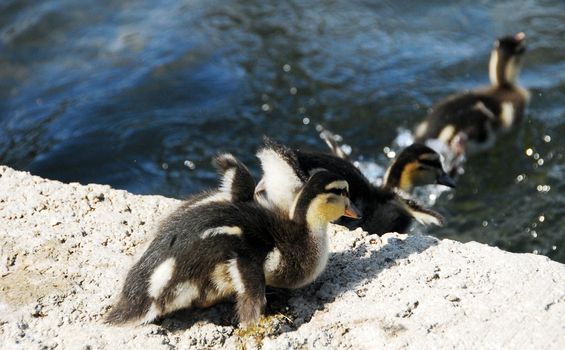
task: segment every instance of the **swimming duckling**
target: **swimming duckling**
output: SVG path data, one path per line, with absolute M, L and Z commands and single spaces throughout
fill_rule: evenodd
M 431 148 L 419 143 L 414 143 L 401 151 L 388 167 L 383 180 L 383 187 L 392 190 L 399 189 L 405 192 L 411 191 L 413 187 L 435 184 L 443 185 L 452 188 L 456 186 L 455 182 L 444 170 L 439 154 Z M 330 149 L 332 154 L 341 159 L 349 160 L 348 156 L 342 149 L 335 135 L 328 130 L 324 130 L 320 135 Z
M 140 259 L 129 271 L 119 299 L 106 318 L 107 323 L 118 324 L 135 321 L 144 323 L 177 310 L 190 307 L 207 307 L 235 296 L 238 319 L 244 325 L 250 325 L 258 320 L 266 303 L 265 285 L 289 288 L 298 288 L 311 282 L 324 270 L 328 257 L 327 224 L 343 215 L 356 216 L 350 207 L 347 182 L 337 175 L 325 171 L 315 173 L 306 183 L 294 200 L 291 212 L 272 211 L 253 201 L 206 201 L 195 206 L 193 202 L 187 201 L 162 223 L 156 236 Z
M 465 154 L 472 154 L 490 148 L 495 142 L 497 134 L 508 131 L 523 118 L 524 112 L 529 100 L 529 92 L 517 84 L 517 80 L 521 66 L 523 55 L 526 49 L 524 32 L 501 38 L 495 41 L 489 64 L 489 75 L 491 86 L 478 89 L 450 96 L 433 107 L 425 120 L 415 128 L 415 141 L 423 143 L 431 139 L 438 139 L 448 145 L 449 149 L 457 156 Z
M 364 175 L 350 162 L 330 154 L 292 150 L 265 137 L 265 146 L 258 151 L 257 155 L 261 162 L 263 173 L 263 177 L 256 189 L 257 196 L 265 196 L 273 207 L 288 211 L 292 204 L 291 198 L 300 190 L 301 185 L 310 173 L 323 169 L 333 172 L 341 176 L 349 183 L 350 199 L 362 214 L 360 220 L 352 221 L 344 218 L 336 222 L 351 229 L 361 227 L 369 233 L 381 235 L 387 232 L 406 232 L 414 219 L 423 224 L 443 225 L 443 220 L 442 216 L 431 210 L 424 208 L 413 200 L 405 198 L 389 188 L 383 188 L 372 185 Z

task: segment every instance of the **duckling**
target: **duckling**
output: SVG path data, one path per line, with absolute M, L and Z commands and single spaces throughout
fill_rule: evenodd
M 401 151 L 388 167 L 383 180 L 383 187 L 392 190 L 398 189 L 405 192 L 410 192 L 413 187 L 435 184 L 443 185 L 452 188 L 456 187 L 455 181 L 445 171 L 441 161 L 440 155 L 433 149 L 423 144 L 418 143 L 414 143 Z M 348 156 L 342 149 L 335 135 L 328 130 L 324 130 L 320 135 L 330 149 L 332 154 L 337 157 L 345 160 L 349 160 Z
M 265 196 L 268 200 L 272 207 L 288 211 L 292 204 L 291 199 L 300 190 L 301 186 L 308 174 L 323 169 L 333 172 L 343 177 L 349 183 L 350 199 L 362 214 L 360 220 L 354 221 L 344 218 L 336 222 L 351 229 L 361 227 L 369 233 L 379 235 L 389 232 L 407 232 L 414 219 L 423 224 L 443 225 L 443 217 L 439 214 L 423 207 L 414 201 L 404 197 L 388 187 L 383 188 L 372 185 L 366 177 L 350 162 L 330 154 L 292 150 L 265 137 L 265 146 L 257 152 L 257 156 L 260 160 L 263 171 L 263 177 L 256 188 L 256 196 Z
M 312 175 L 295 198 L 290 212 L 273 211 L 254 201 L 207 201 L 195 206 L 193 202 L 188 201 L 180 206 L 172 215 L 165 219 L 156 236 L 138 262 L 132 267 L 127 276 L 118 302 L 114 305 L 106 318 L 107 323 L 120 324 L 135 321 L 145 323 L 177 310 L 190 307 L 208 307 L 227 299 L 235 298 L 238 317 L 243 326 L 254 324 L 260 316 L 266 303 L 265 294 L 266 285 L 289 288 L 297 288 L 312 282 L 324 269 L 328 259 L 327 224 L 343 215 L 355 217 L 356 213 L 348 198 L 348 184 L 341 176 L 322 170 Z
M 422 143 L 432 139 L 438 139 L 447 145 L 456 156 L 469 155 L 485 150 L 493 146 L 497 135 L 510 129 L 522 119 L 530 97 L 529 91 L 518 85 L 517 80 L 521 66 L 523 55 L 526 50 L 525 41 L 525 34 L 521 32 L 513 36 L 508 36 L 496 40 L 490 57 L 489 70 L 490 86 L 450 96 L 433 107 L 423 122 L 419 124 L 415 130 L 415 141 Z

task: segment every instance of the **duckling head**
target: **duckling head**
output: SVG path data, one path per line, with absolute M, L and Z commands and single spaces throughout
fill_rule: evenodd
M 328 223 L 336 220 L 343 216 L 356 219 L 360 218 L 360 212 L 349 199 L 349 185 L 343 178 L 329 171 L 321 170 L 312 175 L 298 194 L 291 208 L 289 215 L 292 220 L 300 222 L 305 222 L 312 231 L 319 231 L 321 228 L 325 233 L 325 228 Z
M 415 143 L 403 150 L 391 164 L 387 170 L 384 180 L 384 187 L 389 189 L 398 188 L 406 192 L 410 191 L 413 187 L 434 184 L 439 184 L 451 187 L 455 187 L 455 181 L 444 171 L 439 154 L 429 147 L 419 143 Z
M 524 54 L 526 50 L 525 39 L 526 35 L 521 31 L 513 36 L 506 36 L 495 41 L 491 53 L 489 64 L 489 77 L 492 85 L 497 86 L 506 86 L 515 84 L 521 68 L 523 54 Z

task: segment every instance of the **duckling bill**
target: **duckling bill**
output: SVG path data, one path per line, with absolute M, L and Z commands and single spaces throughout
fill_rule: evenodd
M 348 184 L 342 177 L 324 170 L 311 176 L 295 198 L 290 213 L 267 209 L 255 201 L 244 200 L 236 201 L 220 200 L 199 196 L 197 200 L 189 199 L 163 221 L 156 236 L 142 256 L 128 272 L 120 297 L 107 316 L 106 321 L 113 324 L 132 322 L 146 323 L 177 310 L 192 307 L 204 308 L 225 300 L 235 299 L 239 321 L 245 326 L 255 323 L 263 311 L 265 304 L 265 285 L 295 289 L 311 282 L 324 270 L 328 257 L 327 224 L 343 215 L 355 216 L 348 197 Z M 242 182 L 232 181 L 228 189 L 225 182 L 214 195 L 240 193 L 242 198 L 247 198 L 249 176 L 238 177 L 248 179 Z M 237 172 L 245 168 L 228 156 L 228 162 L 219 162 L 221 169 L 236 170 L 227 178 L 238 179 Z M 243 184 L 242 188 L 237 188 L 238 184 Z

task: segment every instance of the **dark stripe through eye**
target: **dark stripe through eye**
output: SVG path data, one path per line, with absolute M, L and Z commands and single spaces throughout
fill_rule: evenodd
M 437 168 L 442 168 L 441 162 L 437 160 L 433 160 L 421 159 L 418 161 L 422 164 Z
M 345 189 L 332 188 L 332 189 L 327 190 L 328 193 L 333 193 L 337 195 L 346 196 L 348 196 L 348 191 Z

